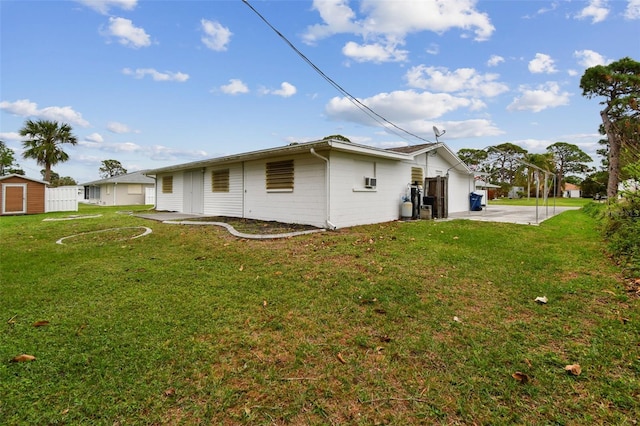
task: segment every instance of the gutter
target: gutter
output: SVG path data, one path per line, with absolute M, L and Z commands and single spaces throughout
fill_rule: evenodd
M 326 178 L 326 221 L 327 229 L 334 230 L 338 228 L 331 222 L 330 211 L 331 206 L 330 201 L 330 161 L 329 159 L 318 154 L 313 147 L 309 149 L 312 155 L 325 161 L 326 165 L 326 170 L 325 174 Z

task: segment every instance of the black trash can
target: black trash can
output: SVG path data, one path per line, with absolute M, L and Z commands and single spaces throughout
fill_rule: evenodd
M 482 201 L 482 196 L 481 194 L 471 193 L 470 196 L 470 207 L 471 211 L 480 211 L 482 210 L 481 199 Z
M 435 196 L 423 196 L 423 205 L 427 206 L 431 206 L 432 218 L 436 218 L 435 203 Z

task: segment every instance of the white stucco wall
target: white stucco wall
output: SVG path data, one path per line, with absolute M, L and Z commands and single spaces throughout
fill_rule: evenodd
M 145 187 L 153 187 L 153 185 L 135 184 L 136 189 L 140 190 L 140 194 L 130 194 L 131 190 L 135 189 L 129 186 L 133 184 L 121 183 L 118 184 L 110 183 L 100 185 L 100 198 L 97 203 L 104 206 L 133 205 L 141 205 L 145 203 Z
M 243 213 L 243 167 L 242 163 L 234 163 L 236 164 L 212 167 L 206 169 L 204 181 L 204 214 L 215 216 L 242 217 Z M 212 192 L 212 172 L 216 170 L 224 170 L 229 169 L 229 192 L 224 193 L 220 192 Z
M 183 200 L 182 196 L 183 188 L 183 172 L 179 171 L 171 173 L 159 174 L 156 179 L 156 210 L 176 211 L 180 212 L 183 208 Z M 173 176 L 173 192 L 168 194 L 162 192 L 162 178 L 165 176 Z
M 446 177 L 448 172 L 448 213 L 469 211 L 469 195 L 474 190 L 473 181 L 468 174 L 459 172 L 453 168 L 454 164 L 450 164 L 437 150 L 434 156 L 427 153 L 422 155 L 417 158 L 417 162 L 425 165 L 426 172 L 424 177 L 432 177 L 441 176 Z
M 332 151 L 330 158 L 331 166 L 331 222 L 338 228 L 366 224 L 377 223 L 397 220 L 400 216 L 401 200 L 410 181 L 411 173 L 411 165 L 397 161 L 388 160 Z M 364 177 L 370 174 L 377 179 L 377 185 L 375 189 L 365 189 L 364 184 Z
M 269 158 L 265 160 L 248 161 L 244 163 L 244 180 L 245 184 L 244 203 L 244 217 L 253 219 L 268 220 L 290 223 L 306 224 L 324 228 L 326 219 L 325 172 L 325 161 L 308 154 Z M 290 192 L 268 192 L 266 188 L 266 162 L 289 160 L 294 159 L 294 189 Z

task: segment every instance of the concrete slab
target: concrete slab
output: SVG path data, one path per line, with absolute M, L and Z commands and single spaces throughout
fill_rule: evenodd
M 474 211 L 451 213 L 446 220 L 463 219 L 490 222 L 499 222 L 530 225 L 538 225 L 542 222 L 556 215 L 568 210 L 575 210 L 579 209 L 578 207 L 538 206 L 522 206 L 500 205 L 483 206 L 483 211 Z

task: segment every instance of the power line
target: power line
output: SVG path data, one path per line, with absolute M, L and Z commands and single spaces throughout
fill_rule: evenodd
M 337 90 L 352 102 L 355 106 L 381 125 L 387 130 L 406 140 L 407 138 L 392 129 L 396 129 L 403 133 L 411 136 L 422 141 L 431 143 L 433 142 L 415 134 L 397 125 L 376 112 L 352 95 L 331 78 L 328 76 L 306 56 L 285 36 L 278 30 L 259 12 L 247 0 L 242 1 L 270 28 L 305 62 L 324 79 Z

